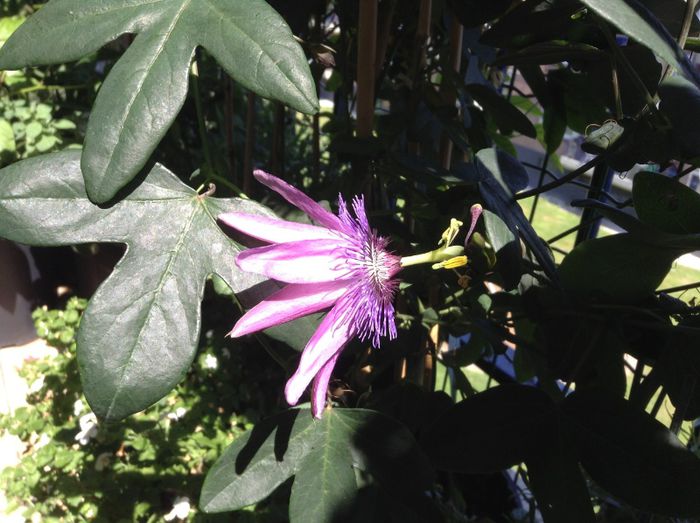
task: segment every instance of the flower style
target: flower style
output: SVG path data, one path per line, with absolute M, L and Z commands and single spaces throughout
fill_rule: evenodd
M 362 196 L 355 197 L 352 202 L 353 217 L 344 200 L 339 196 L 339 214 L 334 215 L 300 191 L 273 175 L 257 170 L 254 174 L 258 180 L 304 212 L 318 225 L 301 224 L 269 217 L 233 212 L 220 215 L 221 222 L 271 245 L 247 250 L 237 256 L 236 263 L 242 270 L 266 275 L 287 285 L 252 308 L 236 324 L 230 334 L 235 338 L 326 309 L 331 308 L 302 352 L 299 366 L 285 386 L 286 401 L 291 405 L 296 404 L 308 385 L 313 381 L 311 399 L 313 416 L 320 418 L 325 407 L 327 389 L 333 368 L 342 350 L 352 338 L 370 339 L 375 347 L 379 347 L 381 337 L 387 335 L 392 339 L 397 335 L 392 302 L 398 282 L 392 278 L 401 269 L 400 258 L 387 251 L 388 239 L 379 236 L 369 226 Z

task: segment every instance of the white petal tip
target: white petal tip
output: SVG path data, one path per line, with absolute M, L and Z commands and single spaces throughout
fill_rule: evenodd
M 292 383 L 294 376 L 287 382 L 287 384 L 285 387 L 285 398 L 289 406 L 293 406 L 297 404 L 304 390 L 298 390 L 294 383 Z
M 312 414 L 314 418 L 319 420 L 322 419 L 324 411 L 326 410 L 326 407 L 325 400 L 322 405 L 314 405 L 312 401 Z

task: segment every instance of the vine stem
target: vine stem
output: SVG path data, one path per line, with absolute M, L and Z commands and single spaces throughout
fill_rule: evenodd
M 192 84 L 193 95 L 195 100 L 195 104 L 198 127 L 204 158 L 206 168 L 207 172 L 207 176 L 214 171 L 211 154 L 207 138 L 206 126 L 201 99 L 201 94 L 199 84 L 199 74 L 197 61 L 193 60 L 191 68 Z
M 551 190 L 575 179 L 602 162 L 604 155 L 599 155 L 569 173 L 551 182 L 540 187 L 518 193 L 514 197 L 515 201 L 526 198 Z

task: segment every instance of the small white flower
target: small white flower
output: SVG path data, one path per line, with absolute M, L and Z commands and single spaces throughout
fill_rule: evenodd
M 172 521 L 177 518 L 181 520 L 186 519 L 189 514 L 191 507 L 189 498 L 185 497 L 178 497 L 174 499 L 173 507 L 169 513 L 164 516 L 165 521 Z
M 42 515 L 38 512 L 33 512 L 30 518 L 31 523 L 40 523 L 42 519 L 41 516 Z
M 218 359 L 214 356 L 210 354 L 207 354 L 204 359 L 203 366 L 204 368 L 213 370 L 217 368 L 218 366 Z
M 80 399 L 79 399 L 73 403 L 73 413 L 76 417 L 77 416 L 83 412 L 85 406 L 82 400 Z
M 172 421 L 177 421 L 183 418 L 187 412 L 187 409 L 184 407 L 178 407 L 175 411 L 171 412 L 166 415 L 167 419 L 171 420 Z
M 97 436 L 98 430 L 97 420 L 94 413 L 89 413 L 79 418 L 79 424 L 81 429 L 74 439 L 79 442 L 80 445 L 87 445 L 89 441 Z
M 47 434 L 43 433 L 40 435 L 36 433 L 32 433 L 29 438 L 29 444 L 35 451 L 45 446 L 50 442 L 51 442 L 51 438 Z
M 44 376 L 42 376 L 38 378 L 29 386 L 28 390 L 28 394 L 32 394 L 36 393 L 40 391 L 44 384 Z
M 109 466 L 112 458 L 112 453 L 108 452 L 105 452 L 98 455 L 95 461 L 95 465 L 94 466 L 95 470 L 99 472 L 103 470 Z

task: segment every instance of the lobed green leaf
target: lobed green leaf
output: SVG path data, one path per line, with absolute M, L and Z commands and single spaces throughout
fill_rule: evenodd
M 262 96 L 277 99 L 303 112 L 312 113 L 318 110 L 316 91 L 305 56 L 283 19 L 264 1 L 229 2 L 221 0 L 105 0 L 101 2 L 86 2 L 82 0 L 53 0 L 20 26 L 0 50 L 0 69 L 17 69 L 22 67 L 69 62 L 91 53 L 121 35 L 129 33 L 138 35 L 107 77 L 98 95 L 89 121 L 82 163 L 87 193 L 92 201 L 106 203 L 138 173 L 169 128 L 185 101 L 190 62 L 197 46 L 204 46 L 234 79 Z
M 92 242 L 114 242 L 126 244 L 126 253 L 92 298 L 82 319 L 78 333 L 78 358 L 86 398 L 97 415 L 108 421 L 117 420 L 145 408 L 160 399 L 182 379 L 194 358 L 200 327 L 200 305 L 206 279 L 211 274 L 218 274 L 235 293 L 259 282 L 260 277 L 240 272 L 233 261 L 240 248 L 219 229 L 215 216 L 226 211 L 266 212 L 260 205 L 244 200 L 219 200 L 199 195 L 162 166 L 156 165 L 135 190 L 127 191 L 119 202 L 109 206 L 97 206 L 88 199 L 80 169 L 80 151 L 66 151 L 22 161 L 0 171 L 0 236 L 29 245 L 68 245 Z

